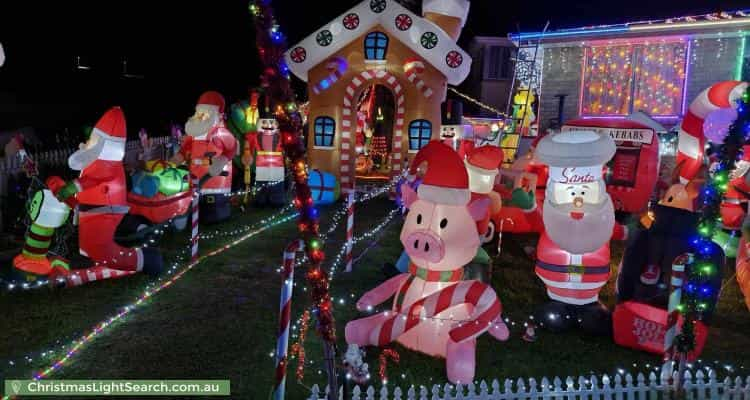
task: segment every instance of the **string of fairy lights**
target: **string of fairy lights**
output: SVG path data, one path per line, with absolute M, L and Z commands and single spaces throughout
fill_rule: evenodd
M 115 314 L 97 324 L 89 331 L 64 345 L 62 340 L 57 340 L 53 348 L 25 355 L 21 361 L 8 360 L 8 364 L 12 367 L 25 363 L 32 364 L 35 359 L 43 359 L 64 354 L 48 367 L 34 374 L 34 379 L 42 379 L 59 370 L 85 346 L 116 323 L 121 323 L 126 316 L 146 304 L 145 302 L 183 277 L 187 272 L 206 259 L 220 254 L 253 237 L 275 226 L 292 220 L 297 217 L 297 213 L 287 214 L 292 205 L 288 205 L 272 215 L 254 223 L 232 230 L 236 235 L 241 231 L 248 232 L 235 240 L 202 256 L 197 260 L 180 268 L 182 262 L 186 260 L 189 248 L 185 247 L 176 255 L 165 275 L 170 277 L 146 285 L 142 294 L 132 303 L 123 307 Z M 392 190 L 392 185 L 387 185 L 371 191 L 357 194 L 355 201 L 361 203 L 374 199 Z M 341 207 L 334 212 L 331 225 L 323 237 L 324 238 L 336 231 L 348 211 L 344 202 Z M 355 238 L 355 243 L 370 237 L 383 228 L 378 225 L 377 230 L 370 231 L 367 236 Z M 336 265 L 341 265 L 340 257 Z

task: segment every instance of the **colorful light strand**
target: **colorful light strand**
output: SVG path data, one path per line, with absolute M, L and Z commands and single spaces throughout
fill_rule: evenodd
M 48 367 L 32 375 L 34 380 L 41 380 L 64 367 L 84 346 L 92 341 L 102 333 L 143 305 L 149 299 L 163 290 L 171 286 L 202 261 L 222 253 L 247 240 L 273 227 L 291 220 L 297 217 L 297 212 L 283 216 L 272 216 L 260 222 L 262 226 L 221 247 L 201 256 L 196 260 L 191 262 L 170 278 L 152 287 L 148 288 L 131 304 L 124 307 L 116 314 L 97 324 L 87 333 L 69 345 L 65 355 Z M 3 397 L 4 400 L 9 397 Z

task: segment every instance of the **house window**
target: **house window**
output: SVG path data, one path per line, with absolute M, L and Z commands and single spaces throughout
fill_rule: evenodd
M 335 122 L 332 118 L 328 117 L 319 117 L 315 119 L 314 130 L 314 143 L 316 147 L 333 147 L 333 142 L 335 134 Z
M 388 44 L 388 37 L 384 33 L 380 32 L 372 32 L 367 35 L 364 42 L 365 46 L 365 58 L 369 60 L 384 60 L 386 55 Z
M 510 62 L 511 56 L 511 50 L 509 47 L 501 46 L 489 46 L 488 51 L 484 54 L 488 54 L 486 67 L 485 78 L 494 80 L 503 79 L 510 79 L 511 64 Z
M 417 151 L 428 144 L 432 135 L 432 127 L 430 121 L 421 119 L 423 120 L 416 120 L 411 122 L 409 126 L 409 151 Z
M 585 116 L 623 116 L 640 110 L 652 116 L 672 117 L 681 115 L 684 96 L 684 88 L 686 77 L 686 61 L 687 45 L 684 41 L 659 43 L 623 45 L 595 46 L 585 48 L 585 54 L 580 103 L 580 115 Z

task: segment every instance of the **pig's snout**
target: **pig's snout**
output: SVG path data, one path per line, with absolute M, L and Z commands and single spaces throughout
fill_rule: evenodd
M 440 237 L 430 231 L 424 230 L 412 232 L 406 239 L 405 248 L 408 255 L 414 259 L 421 259 L 433 263 L 441 262 L 445 254 L 445 247 Z

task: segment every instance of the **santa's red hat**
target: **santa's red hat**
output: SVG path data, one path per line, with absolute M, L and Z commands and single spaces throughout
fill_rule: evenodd
M 217 107 L 219 113 L 223 113 L 225 106 L 225 101 L 222 95 L 215 91 L 207 91 L 201 95 L 199 99 L 197 104 L 200 105 Z
M 418 167 L 425 161 L 428 165 L 422 182 L 418 188 L 418 195 L 420 199 L 442 204 L 455 205 L 465 205 L 469 203 L 471 197 L 468 174 L 461 158 L 451 147 L 439 141 L 431 141 L 417 153 L 410 166 L 409 174 L 411 179 L 415 178 Z
M 126 126 L 124 114 L 120 107 L 114 107 L 105 112 L 105 113 L 98 121 L 93 129 L 92 133 L 97 135 L 104 139 L 116 142 L 126 142 Z

